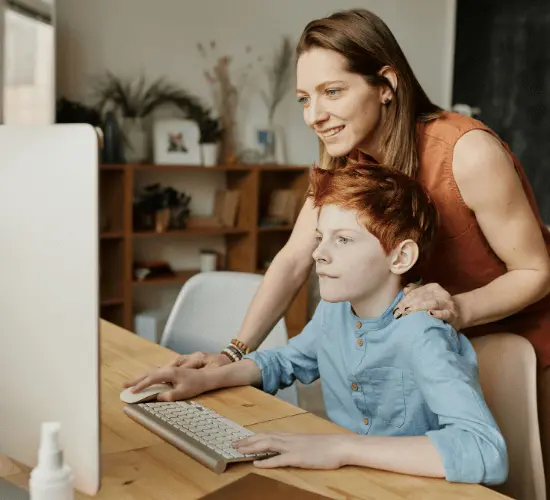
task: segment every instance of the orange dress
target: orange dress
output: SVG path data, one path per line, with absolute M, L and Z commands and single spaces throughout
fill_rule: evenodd
M 418 128 L 418 139 L 420 166 L 418 178 L 430 194 L 440 214 L 440 225 L 431 260 L 423 274 L 423 283 L 436 282 L 453 295 L 466 292 L 482 287 L 507 272 L 505 265 L 491 249 L 479 226 L 473 213 L 463 201 L 453 175 L 452 168 L 453 149 L 456 143 L 466 132 L 476 129 L 485 130 L 497 138 L 509 152 L 538 222 L 547 247 L 550 253 L 550 232 L 541 219 L 534 196 L 526 176 L 517 158 L 496 134 L 484 124 L 474 119 L 454 113 L 445 113 L 442 117 L 427 123 L 420 124 Z M 544 368 L 550 365 L 550 294 L 542 299 L 511 316 L 489 324 L 464 329 L 463 333 L 470 338 L 488 333 L 505 332 L 515 333 L 526 337 L 534 346 L 540 366 Z

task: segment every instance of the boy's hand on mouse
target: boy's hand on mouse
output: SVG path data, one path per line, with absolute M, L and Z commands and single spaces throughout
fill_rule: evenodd
M 346 465 L 345 446 L 344 436 L 327 434 L 299 434 L 272 432 L 268 432 L 259 434 L 234 442 L 233 446 L 239 453 L 244 454 L 270 452 L 277 452 L 279 455 L 266 459 L 254 461 L 254 465 L 259 468 L 273 468 L 289 466 L 310 469 L 336 469 Z
M 158 401 L 163 401 L 167 402 L 188 399 L 207 391 L 206 378 L 203 371 L 189 368 L 172 366 L 164 366 L 143 375 L 130 383 L 124 384 L 128 387 L 133 387 L 132 392 L 136 393 L 145 389 L 154 384 L 163 383 L 169 383 L 173 385 L 173 389 L 163 393 L 158 396 Z

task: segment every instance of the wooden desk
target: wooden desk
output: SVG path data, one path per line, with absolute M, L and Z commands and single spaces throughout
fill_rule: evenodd
M 491 500 L 508 498 L 486 488 L 476 485 L 451 484 L 443 480 L 414 477 L 350 466 L 334 471 L 322 471 L 291 469 L 258 470 L 249 463 L 232 464 L 224 474 L 217 475 L 130 419 L 122 411 L 124 405 L 119 398 L 123 382 L 152 366 L 164 364 L 174 358 L 173 353 L 109 323 L 101 322 L 102 386 L 102 489 L 95 499 L 102 500 L 175 500 L 196 499 L 251 472 L 263 474 L 335 499 L 432 500 Z M 326 433 L 345 433 L 349 431 L 250 386 L 217 391 L 195 398 L 200 402 L 256 432 L 269 430 Z M 28 481 L 28 469 L 0 455 L 0 475 L 21 486 L 26 486 Z M 76 499 L 91 498 L 78 493 Z

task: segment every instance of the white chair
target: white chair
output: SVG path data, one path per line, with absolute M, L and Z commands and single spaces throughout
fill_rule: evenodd
M 535 352 L 529 341 L 519 335 L 504 333 L 488 335 L 471 340 L 477 355 L 479 368 L 479 379 L 486 400 L 499 426 L 507 444 L 509 460 L 509 475 L 507 481 L 494 489 L 517 500 L 546 500 L 545 479 L 541 447 L 537 406 L 537 364 Z
M 197 351 L 210 352 L 220 352 L 227 344 L 232 337 L 236 336 L 252 300 L 264 276 L 256 274 L 239 272 L 218 271 L 199 273 L 186 282 L 179 294 L 171 311 L 162 335 L 160 344 L 180 354 L 189 354 Z M 284 318 L 282 318 L 261 345 L 260 350 L 284 346 L 288 340 Z M 286 401 L 298 406 L 298 394 L 296 383 L 292 386 L 278 391 L 277 396 Z

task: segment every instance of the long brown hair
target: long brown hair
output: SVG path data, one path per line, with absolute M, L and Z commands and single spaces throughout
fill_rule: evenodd
M 442 109 L 430 101 L 414 74 L 401 48 L 387 25 L 377 16 L 368 10 L 355 9 L 336 12 L 328 17 L 312 21 L 305 28 L 297 45 L 296 57 L 313 48 L 321 48 L 334 51 L 342 55 L 347 61 L 347 71 L 363 76 L 368 83 L 377 87 L 385 86 L 392 91 L 393 97 L 387 105 L 386 121 L 383 125 L 380 148 L 384 157 L 376 159 L 381 163 L 388 165 L 414 178 L 419 168 L 419 161 L 417 149 L 417 122 L 424 122 L 434 119 L 442 113 Z M 323 143 L 319 139 L 319 167 L 330 170 L 348 163 L 349 158 L 334 158 L 327 153 Z M 395 91 L 388 79 L 378 74 L 386 66 L 391 67 L 397 76 L 398 83 Z

